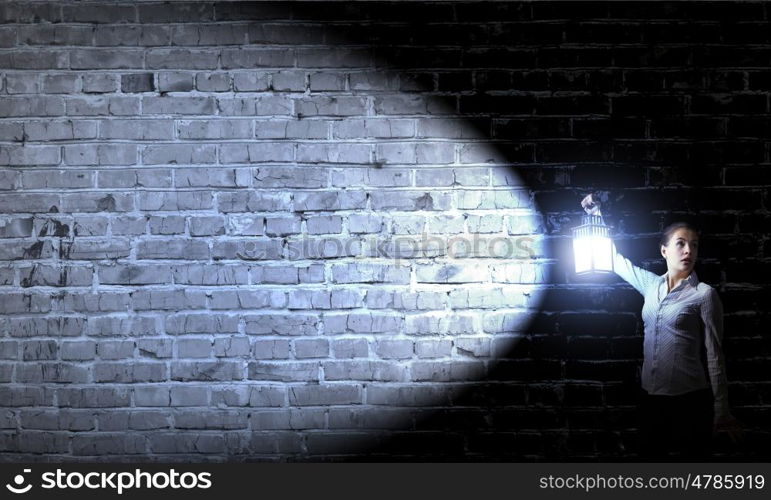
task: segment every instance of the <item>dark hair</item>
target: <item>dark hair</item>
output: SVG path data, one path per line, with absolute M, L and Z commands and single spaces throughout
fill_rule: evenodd
M 670 224 L 666 227 L 662 232 L 660 240 L 660 245 L 667 246 L 669 241 L 674 233 L 679 229 L 686 229 L 691 231 L 697 234 L 697 236 L 700 236 L 700 231 L 693 225 L 687 222 L 681 221 Z

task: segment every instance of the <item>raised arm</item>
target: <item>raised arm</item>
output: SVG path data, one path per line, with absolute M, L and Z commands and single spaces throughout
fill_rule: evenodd
M 655 285 L 659 277 L 655 274 L 640 267 L 636 266 L 628 259 L 618 252 L 614 242 L 612 246 L 614 272 L 632 286 L 640 293 L 644 295 L 647 289 L 651 286 Z M 594 200 L 590 193 L 582 200 L 581 204 L 588 214 L 602 216 L 598 201 Z

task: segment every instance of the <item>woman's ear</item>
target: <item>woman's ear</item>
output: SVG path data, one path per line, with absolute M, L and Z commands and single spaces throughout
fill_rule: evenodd
M 664 257 L 666 260 L 666 247 L 663 245 L 661 245 L 660 250 L 662 257 Z

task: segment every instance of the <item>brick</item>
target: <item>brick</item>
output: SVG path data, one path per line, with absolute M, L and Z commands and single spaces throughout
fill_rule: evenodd
M 367 358 L 369 353 L 368 344 L 365 339 L 341 339 L 332 341 L 334 356 L 336 358 L 342 359 L 351 358 Z
M 22 360 L 26 361 L 33 360 L 53 360 L 57 358 L 58 354 L 58 344 L 54 341 L 26 341 L 21 344 L 22 350 Z
M 213 345 L 211 340 L 207 339 L 180 339 L 176 342 L 177 348 L 177 354 L 179 358 L 207 358 L 211 357 Z
M 38 454 L 49 453 L 63 453 L 69 451 L 69 443 L 66 435 L 60 433 L 42 432 L 36 432 L 32 433 L 20 433 L 18 451 L 22 452 Z
M 232 336 L 227 338 L 217 338 L 214 342 L 214 357 L 247 357 L 250 353 L 249 337 L 240 337 Z
M 281 241 L 277 240 L 260 240 L 256 241 L 240 240 L 235 241 L 230 240 L 226 241 L 217 241 L 212 244 L 212 257 L 216 260 L 230 260 L 234 259 L 247 260 L 276 260 L 281 256 L 283 250 Z
M 94 419 L 92 412 L 82 412 L 69 410 L 57 411 L 35 410 L 22 411 L 19 418 L 21 423 L 21 427 L 27 429 L 50 430 L 63 430 L 82 431 L 95 430 Z
M 257 361 L 248 363 L 248 378 L 251 380 L 260 380 L 283 381 L 287 382 L 296 381 L 300 381 L 311 382 L 319 380 L 319 362 L 281 362 Z
M 171 282 L 171 274 L 170 270 L 167 266 L 141 265 L 131 265 L 122 264 L 113 266 L 100 266 L 98 271 L 99 281 L 104 284 L 162 284 Z
M 205 191 L 182 191 L 178 192 L 152 192 L 140 193 L 139 198 L 139 209 L 145 211 L 169 211 L 192 210 L 203 210 L 212 208 L 212 193 Z
M 154 75 L 153 73 L 134 73 L 130 74 L 125 74 L 121 75 L 121 91 L 124 93 L 131 93 L 152 92 L 155 90 Z
M 269 335 L 308 336 L 317 334 L 319 319 L 317 315 L 300 314 L 294 313 L 290 315 L 280 314 L 244 315 L 246 334 Z
M 196 217 L 189 219 L 190 232 L 191 236 L 217 236 L 225 234 L 225 222 L 223 217 Z
M 185 453 L 188 454 L 214 454 L 224 452 L 225 441 L 223 436 L 215 435 L 183 434 L 178 432 L 167 434 L 154 434 L 150 437 L 148 445 L 150 450 L 154 453 L 165 454 Z
M 337 192 L 298 192 L 294 194 L 294 211 L 343 210 L 363 209 L 366 204 L 366 193 L 362 191 L 341 191 Z
M 234 73 L 233 82 L 234 90 L 238 92 L 246 92 L 265 91 L 269 89 L 270 84 L 269 73 L 253 72 L 240 72 Z
M 217 98 L 217 106 L 221 115 L 252 116 L 287 116 L 293 113 L 292 100 L 285 96 L 272 95 L 263 97 L 237 98 L 233 99 L 229 98 Z
M 0 124 L 0 140 L 6 141 L 21 142 L 24 136 L 23 126 L 23 122 L 8 122 Z
M 365 102 L 363 98 L 359 97 L 338 97 L 316 96 L 317 97 L 299 99 L 295 101 L 295 111 L 300 118 L 312 116 L 357 116 L 365 113 Z
M 168 416 L 164 412 L 142 411 L 130 412 L 127 428 L 134 430 L 147 430 L 166 429 L 170 427 Z M 127 425 L 123 424 L 118 429 L 125 429 Z
M 283 236 L 293 234 L 298 234 L 300 231 L 301 220 L 298 218 L 288 218 L 284 217 L 280 218 L 273 218 L 271 217 L 266 219 L 266 235 L 271 236 Z
M 91 27 L 85 26 L 80 26 L 43 24 L 38 20 L 31 21 L 38 24 L 26 25 L 19 26 L 18 33 L 19 42 L 24 45 L 40 45 L 44 46 L 48 45 L 63 46 L 73 45 L 78 46 L 90 46 L 93 38 L 93 31 Z M 34 16 L 32 9 L 28 12 Z M 56 7 L 53 4 L 48 7 Z
M 138 339 L 137 344 L 138 352 L 140 356 L 158 359 L 169 358 L 172 356 L 172 343 L 171 339 Z M 100 355 L 104 359 L 106 359 L 104 355 Z M 125 342 L 121 342 L 122 347 Z M 132 344 L 132 353 L 133 351 L 133 342 Z M 129 356 L 120 356 L 124 358 Z
M 169 44 L 169 29 L 167 26 L 153 25 L 142 26 L 134 25 L 101 25 L 96 27 L 94 38 L 94 45 L 101 46 L 127 46 L 131 47 L 140 46 L 164 46 Z
M 231 90 L 231 78 L 229 74 L 217 73 L 200 73 L 196 75 L 196 89 L 203 92 L 226 92 Z
M 66 337 L 81 336 L 86 323 L 84 318 L 66 316 L 57 318 L 14 318 L 9 322 L 10 336 L 19 337 L 47 336 L 56 337 Z M 41 304 L 36 304 L 35 300 L 38 296 L 32 295 L 24 300 L 32 304 L 21 310 L 15 310 L 12 312 L 47 312 Z M 13 295 L 7 296 L 3 298 L 11 304 L 18 299 Z
M 316 216 L 310 217 L 306 220 L 308 234 L 338 234 L 342 232 L 342 217 L 338 216 Z
M 65 112 L 64 100 L 60 97 L 56 96 L 35 96 L 33 97 L 4 97 L 0 104 L 0 114 L 7 117 L 30 116 L 62 116 Z
M 100 341 L 96 343 L 96 353 L 99 358 L 103 360 L 107 360 L 126 359 L 133 358 L 135 345 L 136 345 L 134 341 L 122 341 Z M 143 343 L 147 341 L 139 341 Z
M 143 59 L 143 54 L 138 51 L 117 50 L 103 49 L 75 49 L 70 54 L 70 68 L 79 70 L 90 69 L 140 69 L 144 66 Z
M 305 386 L 301 386 L 291 387 L 288 392 L 289 396 L 289 404 L 295 406 L 318 406 L 337 405 L 360 404 L 362 401 L 362 388 L 358 385 L 352 385 L 334 384 L 336 385 L 317 386 L 313 387 Z
M 352 233 L 378 233 L 382 231 L 384 223 L 384 218 L 376 215 L 362 215 L 352 214 L 348 216 L 348 230 Z
M 406 380 L 406 370 L 402 367 L 389 362 L 381 361 L 371 361 L 363 360 L 361 361 L 340 361 L 324 362 L 323 364 L 325 379 L 330 381 L 339 380 L 384 381 L 390 381 L 397 382 Z
M 257 139 L 326 139 L 328 135 L 327 131 L 329 123 L 325 120 L 309 120 L 295 121 L 272 119 L 268 121 L 257 121 L 255 129 Z
M 163 93 L 170 92 L 188 92 L 193 90 L 193 74 L 185 72 L 160 72 L 158 75 L 158 90 Z
M 476 380 L 483 376 L 485 370 L 482 362 L 463 362 L 453 361 L 451 362 L 415 362 L 412 366 L 412 376 L 414 381 L 431 381 L 438 382 L 445 381 Z
M 166 332 L 170 334 L 201 334 L 224 333 L 238 333 L 238 328 L 239 318 L 234 316 L 229 316 L 222 314 L 211 314 L 185 313 L 183 314 L 173 315 L 166 317 Z
M 248 284 L 248 270 L 245 266 L 220 264 L 218 265 L 190 265 L 174 266 L 172 269 L 175 283 L 194 285 L 218 285 L 222 286 L 227 285 L 244 284 Z
M 203 309 L 206 305 L 206 297 L 204 292 L 193 290 L 186 290 L 140 290 L 133 292 L 132 297 L 134 300 L 134 309 L 138 311 L 145 310 L 172 310 Z
M 421 335 L 436 334 L 465 334 L 478 331 L 474 321 L 474 317 L 470 315 L 455 314 L 443 316 L 437 316 L 436 313 L 425 313 L 423 314 L 411 316 L 406 319 L 405 332 L 409 334 L 417 334 Z
M 297 359 L 318 358 L 325 358 L 329 356 L 329 347 L 327 339 L 303 339 L 294 341 L 294 354 Z
M 93 274 L 93 270 L 85 267 L 67 266 L 57 266 L 35 265 L 35 266 L 21 269 L 19 274 L 20 278 L 20 284 L 22 287 L 43 286 L 91 286 Z
M 311 73 L 309 76 L 309 87 L 311 91 L 340 91 L 345 90 L 347 78 L 345 74 L 335 73 L 325 73 Z
M 171 362 L 171 380 L 189 381 L 204 380 L 239 380 L 243 378 L 240 363 L 219 361 L 215 362 Z
M 237 309 L 283 308 L 286 304 L 286 297 L 284 291 L 274 290 L 223 290 L 211 295 L 210 306 L 211 309 L 222 309 L 226 310 Z
M 35 189 L 58 188 L 62 189 L 77 188 L 85 188 L 94 187 L 94 172 L 81 171 L 76 173 L 69 171 L 54 171 L 50 170 L 46 171 L 39 170 L 37 171 L 26 171 L 22 172 L 22 182 L 26 189 Z
M 134 317 L 96 317 L 90 318 L 87 326 L 88 330 L 88 335 L 93 336 L 148 336 L 158 334 L 159 329 L 154 317 Z
M 119 193 L 113 194 L 101 192 L 89 193 L 67 194 L 62 196 L 61 210 L 68 212 L 83 212 L 87 213 L 100 212 L 126 212 L 134 209 L 134 197 L 129 193 Z
M 352 168 L 336 169 L 332 171 L 331 178 L 332 185 L 336 187 L 362 186 L 367 187 L 371 186 L 378 187 L 403 187 L 410 186 L 412 182 L 412 176 L 410 170 L 393 167 L 389 167 L 384 169 L 380 168 L 361 169 L 357 168 Z
M 446 340 L 422 340 L 415 343 L 415 352 L 419 358 L 435 358 L 450 357 L 452 350 L 452 341 Z
M 41 387 L 6 387 L 0 387 L 0 395 L 3 401 L 9 406 L 15 407 L 24 406 L 50 406 L 53 402 L 53 392 L 46 391 Z
M 68 97 L 65 102 L 67 114 L 70 116 L 82 115 L 87 116 L 122 116 L 135 115 L 139 113 L 140 105 L 140 101 L 138 97 L 111 96 L 98 95 L 100 96 L 89 96 L 84 98 L 72 97 Z
M 172 28 L 172 45 L 186 46 L 193 45 L 243 45 L 246 37 L 247 28 L 242 25 L 225 24 L 221 25 L 207 23 L 202 25 L 177 25 Z
M 275 49 L 224 49 L 221 56 L 223 69 L 253 68 L 266 67 L 290 67 L 294 65 L 294 56 L 292 51 Z
M 379 340 L 376 345 L 375 350 L 376 355 L 383 359 L 408 359 L 413 357 L 414 353 L 414 345 L 413 341 L 405 339 L 393 339 L 389 340 Z
M 61 156 L 59 147 L 55 146 L 9 146 L 0 150 L 0 164 L 8 166 L 27 166 L 50 165 L 56 165 L 60 163 Z
M 202 241 L 195 241 L 173 240 L 166 241 L 154 240 L 149 240 L 138 243 L 137 251 L 137 259 L 179 259 L 194 260 L 199 259 L 208 260 L 210 255 L 209 247 L 207 243 Z
M 214 99 L 209 97 L 171 97 L 169 96 L 157 97 L 146 96 L 142 98 L 143 107 L 141 112 L 145 115 L 152 115 L 156 114 L 165 115 L 210 115 L 214 113 L 215 105 Z
M 157 140 L 170 139 L 173 137 L 173 122 L 170 120 L 111 120 L 100 123 L 100 138 L 109 139 Z
M 373 210 L 450 210 L 451 198 L 450 193 L 446 192 L 404 191 L 386 191 L 382 190 L 371 193 L 371 202 Z
M 134 362 L 130 364 L 118 363 L 94 363 L 92 374 L 94 382 L 121 383 L 152 382 L 157 382 L 167 380 L 168 376 L 165 364 L 161 363 L 142 363 Z
M 292 144 L 278 143 L 265 143 L 233 144 L 225 144 L 220 147 L 220 162 L 225 164 L 232 163 L 257 163 L 280 162 L 289 162 L 294 160 L 294 148 Z
M 142 162 L 147 165 L 166 164 L 208 164 L 216 162 L 216 148 L 212 145 L 193 145 L 171 144 L 145 146 L 142 155 Z
M 97 145 L 64 145 L 64 160 L 66 165 L 131 165 L 136 163 L 137 153 L 137 149 L 135 145 L 110 144 L 101 144 Z
M 44 93 L 53 94 L 65 94 L 77 92 L 79 87 L 79 79 L 78 75 L 61 74 L 63 75 L 47 75 L 42 78 L 42 89 Z
M 306 88 L 306 76 L 304 72 L 298 71 L 279 71 L 279 72 L 272 74 L 272 87 L 275 91 L 284 92 L 303 92 Z
M 364 263 L 358 264 L 353 263 L 349 264 L 337 264 L 332 267 L 332 280 L 336 283 L 400 283 L 405 284 L 409 281 L 410 267 L 403 265 L 394 265 L 375 263 Z
M 146 54 L 146 67 L 149 69 L 195 69 L 199 70 L 216 69 L 218 65 L 218 60 L 219 56 L 218 51 L 209 50 L 169 49 L 149 49 Z
M 16 218 L 14 219 L 0 220 L 0 238 L 9 238 L 30 237 L 32 234 L 33 222 L 33 218 Z
M 258 340 L 253 343 L 251 350 L 253 359 L 288 359 L 290 356 L 290 345 L 288 340 Z
M 219 120 L 215 121 L 207 120 L 196 120 L 194 121 L 178 121 L 177 126 L 180 139 L 226 139 L 249 138 L 254 135 L 251 120 Z
M 61 388 L 56 390 L 58 401 L 60 407 L 92 408 L 127 407 L 130 402 L 130 392 L 127 388 L 115 387 L 87 387 L 85 388 Z

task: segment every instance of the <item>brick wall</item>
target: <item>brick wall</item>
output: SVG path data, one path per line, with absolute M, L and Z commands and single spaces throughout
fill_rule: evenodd
M 620 249 L 638 264 L 663 273 L 656 245 L 658 231 L 671 220 L 692 219 L 704 228 L 699 277 L 718 288 L 724 303 L 731 403 L 748 430 L 743 448 L 717 447 L 726 459 L 768 457 L 770 409 L 769 262 L 771 34 L 768 5 L 757 3 L 314 3 L 3 2 L 0 13 L 0 454 L 3 460 L 72 460 L 569 459 L 614 459 L 635 457 L 635 403 L 641 347 L 640 297 L 619 279 L 579 280 L 571 272 L 570 227 L 579 223 L 579 199 L 590 191 L 599 192 Z

